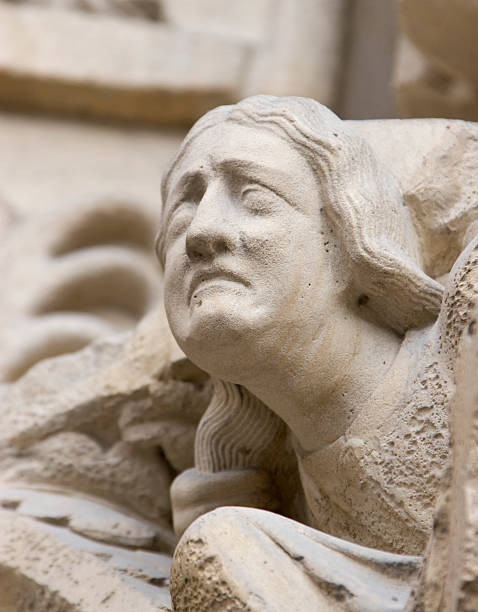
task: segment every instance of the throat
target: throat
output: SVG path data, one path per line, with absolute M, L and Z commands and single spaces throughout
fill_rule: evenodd
M 347 432 L 360 414 L 374 406 L 376 410 L 380 410 L 383 385 L 388 378 L 400 348 L 401 339 L 392 332 L 372 326 L 362 320 L 360 327 L 355 320 L 353 327 L 344 325 L 339 331 L 335 326 L 321 332 L 320 341 L 311 343 L 307 352 L 302 350 L 299 354 L 291 352 L 282 361 L 282 368 L 276 368 L 266 376 L 259 377 L 245 386 L 286 423 L 304 452 L 312 452 L 331 444 Z M 397 371 L 394 381 L 396 388 L 402 387 L 405 382 Z

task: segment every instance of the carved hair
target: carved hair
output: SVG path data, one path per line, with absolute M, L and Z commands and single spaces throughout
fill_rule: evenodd
M 251 468 L 271 468 L 280 452 L 287 430 L 282 420 L 245 388 L 239 385 L 220 380 L 214 380 L 214 391 L 212 399 L 198 426 L 195 443 L 195 466 L 199 471 L 214 472 L 228 469 Z
M 253 96 L 235 105 L 219 107 L 206 114 L 193 127 L 185 139 L 180 151 L 163 179 L 162 196 L 166 200 L 171 172 L 184 155 L 193 139 L 205 130 L 221 122 L 232 121 L 243 125 L 270 130 L 288 141 L 302 154 L 318 177 L 325 214 L 339 237 L 350 260 L 356 292 L 368 298 L 368 305 L 383 322 L 402 335 L 407 329 L 431 322 L 438 314 L 444 287 L 423 273 L 417 237 L 409 211 L 405 206 L 398 182 L 390 172 L 381 166 L 367 143 L 333 113 L 313 99 L 293 97 Z M 158 253 L 163 260 L 161 234 L 157 241 Z
M 297 469 L 296 457 L 291 446 L 287 427 L 281 419 L 245 388 L 239 385 L 220 380 L 214 380 L 214 393 L 211 401 L 199 424 L 195 439 L 195 467 L 199 472 L 213 473 L 226 470 L 251 469 L 266 471 L 270 474 L 278 488 L 276 492 L 283 511 L 290 513 L 300 512 L 296 497 L 300 480 Z

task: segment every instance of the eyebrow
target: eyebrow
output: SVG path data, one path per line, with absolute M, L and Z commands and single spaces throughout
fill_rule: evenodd
M 181 190 L 188 186 L 189 183 L 204 174 L 202 168 L 195 168 L 190 170 L 189 170 L 182 174 L 178 180 L 174 182 L 169 190 L 169 194 L 174 192 L 178 190 Z
M 273 172 L 275 176 L 282 178 L 283 180 L 290 179 L 288 172 L 284 171 L 279 168 L 272 165 L 264 164 L 264 162 L 256 162 L 242 158 L 236 158 L 232 157 L 221 161 L 217 165 L 217 167 L 227 170 L 236 171 L 239 169 L 252 172 L 259 173 L 263 172 L 264 170 Z
M 203 175 L 204 173 L 201 168 L 194 168 L 183 173 L 176 182 L 174 182 L 168 191 L 167 200 L 163 202 L 163 206 L 161 220 L 160 231 L 164 231 L 168 224 L 174 211 L 177 207 L 178 202 L 176 201 L 168 206 L 167 204 L 170 199 L 172 194 L 179 191 L 180 194 L 189 188 L 190 183 Z
M 244 179 L 249 177 L 257 183 L 270 190 L 283 199 L 292 206 L 295 207 L 290 200 L 290 194 L 287 196 L 281 185 L 277 185 L 277 180 L 285 186 L 290 184 L 291 175 L 288 172 L 276 167 L 262 163 L 256 162 L 242 158 L 235 158 L 231 157 L 220 162 L 217 166 L 222 169 L 236 173 Z M 264 171 L 267 173 L 272 173 L 273 181 L 268 180 L 267 176 L 264 176 Z
M 286 190 L 282 188 L 281 183 L 284 187 L 290 184 L 291 178 L 290 173 L 278 167 L 261 162 L 257 162 L 239 157 L 229 157 L 211 165 L 213 170 L 220 170 L 237 174 L 243 179 L 249 178 L 258 184 L 272 191 L 279 197 L 286 201 L 290 205 L 295 208 L 295 204 L 291 200 L 290 194 L 286 196 Z M 168 199 L 176 192 L 186 189 L 191 182 L 199 177 L 205 178 L 204 166 L 197 166 L 186 171 L 174 182 L 169 190 Z M 164 209 L 165 214 L 164 221 L 167 222 L 175 208 L 174 204 Z M 273 180 L 268 180 L 263 171 L 267 173 L 272 173 Z

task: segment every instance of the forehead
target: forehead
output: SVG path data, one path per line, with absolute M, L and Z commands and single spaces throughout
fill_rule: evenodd
M 304 180 L 304 174 L 312 176 L 312 171 L 304 157 L 294 148 L 291 141 L 263 127 L 251 127 L 238 124 L 231 121 L 226 121 L 206 129 L 187 144 L 180 158 L 174 167 L 169 178 L 170 189 L 186 173 L 200 172 L 208 174 L 223 168 L 233 172 L 235 170 L 252 172 L 257 171 L 266 174 L 277 180 Z

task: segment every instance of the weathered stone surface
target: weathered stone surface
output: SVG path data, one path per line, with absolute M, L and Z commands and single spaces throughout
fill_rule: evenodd
M 24 224 L 9 249 L 5 277 L 13 287 L 22 276 L 14 265 L 23 244 L 33 244 L 29 271 L 49 278 L 5 303 L 24 316 L 24 338 L 35 340 L 34 326 L 71 309 L 77 328 L 81 309 L 94 317 L 98 336 L 133 324 L 134 330 L 94 342 L 79 352 L 38 363 L 12 384 L 0 386 L 0 502 L 12 523 L 11 538 L 47 542 L 44 558 L 64 559 L 59 592 L 53 594 L 49 572 L 39 575 L 40 563 L 10 539 L 0 540 L 0 579 L 8 583 L 5 606 L 26 609 L 31 602 L 60 609 L 101 609 L 113 596 L 92 590 L 86 605 L 76 601 L 79 591 L 67 568 L 95 558 L 120 581 L 115 588 L 129 604 L 148 610 L 148 597 L 169 607 L 163 586 L 176 533 L 183 534 L 172 564 L 172 594 L 176 610 L 227 608 L 258 610 L 321 609 L 376 612 L 404 610 L 422 563 L 421 554 L 428 554 L 419 595 L 426 603 L 439 596 L 466 610 L 474 608 L 474 493 L 475 465 L 472 415 L 475 397 L 466 399 L 465 366 L 456 361 L 459 341 L 475 332 L 471 314 L 478 287 L 476 248 L 478 211 L 473 175 L 478 155 L 477 127 L 456 120 L 343 122 L 313 99 L 260 96 L 208 113 L 190 132 L 162 182 L 164 201 L 157 251 L 163 266 L 167 316 L 178 345 L 171 335 L 156 293 L 148 293 L 161 276 L 145 254 L 151 241 L 155 200 L 140 211 L 120 197 L 98 199 L 61 214 L 58 232 L 47 223 Z M 437 515 L 431 549 L 427 549 L 436 501 L 448 473 L 456 493 Z M 452 472 L 447 473 L 450 425 L 457 445 Z M 447 573 L 441 560 L 445 542 L 457 572 Z M 92 292 L 67 287 L 85 272 Z M 447 531 L 443 527 L 450 515 L 465 518 Z M 458 393 L 448 413 L 457 380 Z
M 77 612 L 133 610 L 137 609 L 146 612 L 170 611 L 170 601 L 167 589 L 157 585 L 167 585 L 170 560 L 165 556 L 143 552 L 131 552 L 118 547 L 97 544 L 87 539 L 70 533 L 63 528 L 40 523 L 17 515 L 10 511 L 0 510 L 0 607 L 6 612 L 48 611 Z
M 476 586 L 478 582 L 477 536 L 478 532 L 477 502 L 478 498 L 477 415 L 478 389 L 478 349 L 476 331 L 478 312 L 475 308 L 471 314 L 469 304 L 463 300 L 461 315 L 468 323 L 459 341 L 456 371 L 456 392 L 451 404 L 450 413 L 452 433 L 451 466 L 442 484 L 442 498 L 438 507 L 432 536 L 428 548 L 425 566 L 416 589 L 417 594 L 410 602 L 408 609 L 412 612 L 433 611 L 448 611 L 471 612 L 478 607 L 478 596 Z M 467 270 L 466 283 L 462 283 L 462 292 L 469 293 L 467 283 L 472 282 L 476 288 L 476 263 L 473 269 Z M 470 254 L 476 260 L 476 249 Z
M 368 142 L 380 160 L 399 180 L 405 202 L 412 214 L 421 245 L 422 266 L 427 273 L 436 279 L 447 273 L 465 247 L 478 232 L 478 195 L 476 189 L 475 169 L 478 152 L 478 125 L 457 120 L 446 120 L 434 119 L 426 121 L 407 120 L 349 122 Z
M 292 609 L 308 611 L 392 612 L 403 609 L 411 590 L 410 584 L 420 567 L 420 558 L 387 553 L 362 547 L 330 536 L 275 514 L 252 508 L 225 507 L 211 512 L 195 521 L 182 538 L 175 553 L 171 575 L 171 591 L 175 611 L 206 610 L 216 607 L 233 610 L 266 610 L 286 612 Z
M 174 471 L 190 467 L 193 461 L 192 442 L 197 422 L 208 399 L 205 375 L 185 361 L 170 335 L 160 311 L 145 319 L 134 334 L 97 342 L 79 353 L 42 362 L 14 385 L 6 385 L 1 388 L 2 480 L 9 488 L 23 486 L 77 492 L 109 503 L 143 517 L 149 530 L 153 520 L 166 532 L 155 535 L 158 546 L 170 546 L 172 538 L 168 535 L 169 501 L 168 488 Z
M 30 367 L 43 358 L 80 349 L 96 338 L 131 328 L 158 303 L 160 291 L 157 268 L 150 253 L 153 240 L 154 216 L 148 208 L 120 196 L 106 196 L 78 203 L 43 216 L 34 216 L 12 228 L 0 251 L 0 267 L 6 292 L 2 295 L 2 311 L 0 317 L 0 336 L 3 348 L 0 364 L 0 380 L 14 381 Z
M 119 610 L 123 606 L 142 609 L 169 609 L 169 597 L 167 589 L 170 559 L 165 553 L 171 553 L 176 542 L 170 519 L 169 485 L 175 473 L 192 465 L 194 437 L 197 423 L 207 404 L 210 394 L 206 375 L 186 359 L 171 336 L 162 309 L 156 309 L 132 332 L 98 341 L 77 353 L 42 361 L 14 384 L 0 386 L 0 505 L 9 510 L 0 521 L 9 521 L 8 535 L 0 537 L 0 605 L 19 612 L 33 605 L 39 610 Z

